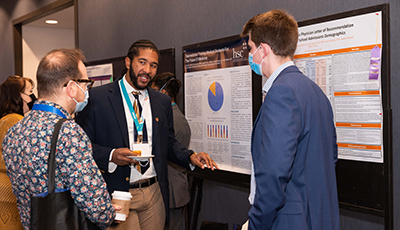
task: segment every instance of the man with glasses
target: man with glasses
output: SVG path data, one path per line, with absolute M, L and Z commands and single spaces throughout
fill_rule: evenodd
M 71 118 L 72 114 L 82 110 L 87 103 L 89 96 L 89 90 L 93 84 L 92 80 L 88 79 L 85 66 L 82 61 L 84 57 L 80 50 L 72 49 L 59 49 L 49 52 L 41 61 L 37 71 L 38 99 L 33 106 L 32 111 L 19 122 L 9 130 L 3 142 L 3 153 L 8 175 L 11 181 L 13 192 L 16 196 L 21 221 L 25 229 L 30 229 L 30 197 L 47 191 L 48 178 L 47 166 L 54 126 L 62 118 L 69 119 L 63 123 L 60 131 L 57 145 L 55 181 L 56 189 L 69 188 L 75 203 L 88 219 L 102 229 L 107 228 L 113 221 L 115 214 L 105 182 L 92 156 L 92 144 L 83 129 Z

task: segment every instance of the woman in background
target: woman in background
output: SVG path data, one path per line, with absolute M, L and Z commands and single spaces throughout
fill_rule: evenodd
M 31 110 L 35 101 L 37 100 L 36 96 L 33 93 L 34 84 L 32 79 L 24 77 L 21 78 L 24 80 L 24 86 L 23 91 L 21 95 L 21 97 L 24 103 L 23 104 L 23 113 L 25 114 Z
M 184 221 L 185 217 L 184 208 L 190 199 L 188 189 L 188 182 L 186 169 L 173 163 L 168 160 L 168 175 L 170 195 L 170 218 L 169 225 L 165 226 L 165 230 L 181 230 L 185 229 Z M 156 75 L 152 81 L 151 87 L 164 94 L 168 95 L 171 99 L 172 106 L 175 135 L 176 140 L 180 142 L 184 146 L 188 148 L 190 142 L 191 132 L 190 127 L 185 117 L 179 109 L 179 108 L 176 104 L 176 97 L 181 86 L 181 82 L 175 78 L 174 74 L 168 72 Z
M 33 88 L 33 81 L 28 78 L 24 78 L 17 76 L 10 76 L 0 86 L 0 144 L 2 144 L 4 137 L 9 129 L 24 117 L 22 116 L 32 108 L 35 99 L 36 99 L 32 92 Z M 2 148 L 0 148 L 0 229 L 9 230 L 18 230 L 23 229 L 22 225 L 20 221 L 19 214 L 16 203 L 16 199 L 12 191 L 10 180 L 6 174 L 6 170 L 2 152 Z

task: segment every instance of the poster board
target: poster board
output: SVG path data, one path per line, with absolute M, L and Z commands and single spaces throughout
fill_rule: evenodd
M 392 154 L 392 114 L 390 100 L 389 12 L 389 4 L 383 4 L 370 7 L 299 22 L 299 40 L 295 58 L 295 64 L 321 87 L 331 101 L 335 114 L 335 121 L 338 131 L 339 160 L 336 167 L 339 201 L 340 207 L 385 217 L 385 229 L 392 229 L 393 223 L 393 217 Z M 213 68 L 224 69 L 223 61 L 226 54 L 209 59 L 212 52 L 227 48 L 227 41 L 233 41 L 235 37 L 230 37 L 183 47 L 183 61 L 185 90 L 192 92 L 192 88 L 186 86 L 188 78 L 195 76 L 199 74 L 206 78 L 218 75 L 212 75 Z M 239 170 L 235 171 L 223 167 L 220 172 L 194 172 L 194 176 L 206 179 L 249 187 L 249 175 Z M 256 83 L 253 72 L 252 82 L 253 106 L 253 116 L 257 114 L 262 100 L 256 101 L 261 95 L 261 82 Z M 199 80 L 197 83 L 202 89 L 203 98 L 198 97 L 199 106 L 203 110 L 207 109 L 206 96 L 213 80 L 204 82 Z M 190 102 L 185 102 L 187 120 L 194 119 L 190 115 Z M 187 67 L 188 63 L 198 63 L 194 67 L 192 73 Z M 219 159 L 212 152 L 211 156 L 219 163 Z M 207 131 L 207 123 L 203 127 L 203 133 Z M 215 61 L 216 65 L 210 65 L 209 61 Z M 189 99 L 185 92 L 185 100 Z M 249 56 L 246 51 L 244 57 Z M 186 58 L 193 58 L 192 62 Z
M 249 186 L 251 169 L 251 155 L 250 151 L 252 126 L 261 105 L 261 77 L 252 72 L 248 62 L 247 38 L 243 39 L 238 35 L 190 45 L 183 47 L 184 97 L 185 115 L 191 128 L 192 134 L 189 148 L 195 151 L 206 151 L 219 166 L 221 170 L 211 173 L 207 170 L 194 172 L 195 176 L 233 184 Z
M 117 79 L 124 74 L 123 71 L 125 68 L 125 56 L 120 56 L 122 57 L 118 57 L 88 62 L 85 62 L 89 78 L 95 80 L 94 87 L 112 82 L 112 81 Z M 157 74 L 165 72 L 170 72 L 175 74 L 175 48 L 169 48 L 167 49 L 159 50 L 160 54 L 159 62 L 159 66 L 157 70 Z
M 336 169 L 339 201 L 340 207 L 385 216 L 386 226 L 390 226 L 393 213 L 392 206 L 392 130 L 390 95 L 389 24 L 389 4 L 384 4 L 305 21 L 299 23 L 299 41 L 295 56 L 295 63 L 303 73 L 318 84 L 330 99 L 333 108 L 337 133 L 339 158 Z

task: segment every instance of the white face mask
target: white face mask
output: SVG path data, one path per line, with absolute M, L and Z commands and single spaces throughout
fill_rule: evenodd
M 88 90 L 83 90 L 74 80 L 74 82 L 85 94 L 85 98 L 83 102 L 77 102 L 75 98 L 71 98 L 76 102 L 76 107 L 74 113 L 81 112 L 85 107 L 88 104 L 89 94 Z

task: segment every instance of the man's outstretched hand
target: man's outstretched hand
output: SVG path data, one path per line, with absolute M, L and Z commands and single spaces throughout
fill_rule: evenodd
M 195 153 L 190 156 L 190 161 L 192 164 L 197 166 L 203 169 L 206 167 L 212 170 L 217 169 L 219 169 L 218 165 L 212 160 L 208 154 L 204 152 L 199 152 L 201 153 Z

